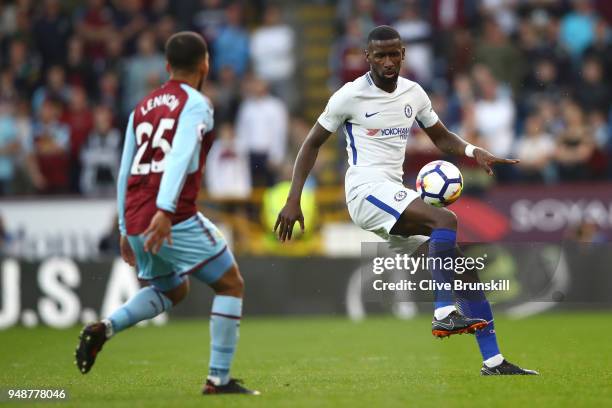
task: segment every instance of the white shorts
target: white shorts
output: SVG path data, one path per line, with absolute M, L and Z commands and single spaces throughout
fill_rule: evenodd
M 407 237 L 391 234 L 391 230 L 409 204 L 415 199 L 420 199 L 417 192 L 402 185 L 391 181 L 384 181 L 379 183 L 370 183 L 358 187 L 355 196 L 347 202 L 348 211 L 353 222 L 361 228 L 374 233 L 391 244 L 393 248 L 405 253 L 411 253 L 430 238 L 426 236 L 418 235 Z

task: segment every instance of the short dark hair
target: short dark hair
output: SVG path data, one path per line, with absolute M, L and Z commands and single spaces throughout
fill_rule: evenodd
M 192 31 L 183 31 L 174 34 L 168 39 L 165 45 L 165 56 L 171 68 L 177 70 L 190 72 L 197 70 L 198 65 L 202 59 L 206 57 L 208 50 L 207 44 L 200 34 Z
M 376 27 L 370 31 L 367 40 L 368 44 L 373 41 L 379 41 L 399 39 L 401 40 L 401 37 L 397 30 L 390 26 L 386 25 L 382 25 Z

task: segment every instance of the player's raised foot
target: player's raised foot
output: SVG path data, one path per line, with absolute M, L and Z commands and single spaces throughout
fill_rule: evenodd
M 504 359 L 501 364 L 494 367 L 489 367 L 484 364 L 481 370 L 481 375 L 485 376 L 494 375 L 539 375 L 539 372 L 534 370 L 524 369 L 511 363 Z
M 206 395 L 225 394 L 235 394 L 256 395 L 260 395 L 260 392 L 255 390 L 250 390 L 241 385 L 242 380 L 231 378 L 227 384 L 223 385 L 215 385 L 211 380 L 207 379 L 202 391 L 202 394 Z
M 473 318 L 469 318 L 462 315 L 456 311 L 452 311 L 446 318 L 438 320 L 434 317 L 432 324 L 432 333 L 435 337 L 442 338 L 455 334 L 472 333 L 482 329 L 488 325 L 487 321 L 483 319 Z
M 101 322 L 86 325 L 79 335 L 79 344 L 77 347 L 75 354 L 76 359 L 75 362 L 78 369 L 82 374 L 88 373 L 91 369 L 96 359 L 97 354 L 101 351 L 104 344 L 107 340 L 106 333 L 106 328 L 105 324 Z

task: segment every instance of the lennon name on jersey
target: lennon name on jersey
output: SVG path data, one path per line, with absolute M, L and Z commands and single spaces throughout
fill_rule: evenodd
M 144 116 L 152 110 L 160 106 L 167 106 L 172 112 L 179 106 L 180 102 L 175 95 L 166 93 L 167 94 L 158 95 L 149 99 L 144 103 L 140 106 L 141 114 Z

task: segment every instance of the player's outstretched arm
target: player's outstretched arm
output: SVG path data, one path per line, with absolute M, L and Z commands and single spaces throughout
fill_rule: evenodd
M 460 137 L 454 133 L 449 131 L 442 122 L 438 120 L 433 126 L 423 129 L 435 145 L 442 151 L 447 154 L 458 155 L 467 155 L 475 158 L 479 165 L 485 169 L 489 176 L 493 176 L 491 165 L 496 164 L 515 164 L 519 162 L 519 159 L 500 158 L 495 156 L 483 148 L 470 145 Z
M 310 131 L 301 147 L 297 156 L 293 171 L 292 183 L 286 204 L 280 212 L 274 227 L 274 232 L 278 232 L 278 236 L 281 241 L 290 240 L 295 222 L 298 221 L 303 232 L 304 230 L 304 219 L 300 204 L 301 194 L 306 180 L 315 163 L 320 147 L 329 137 L 332 134 L 317 122 Z

